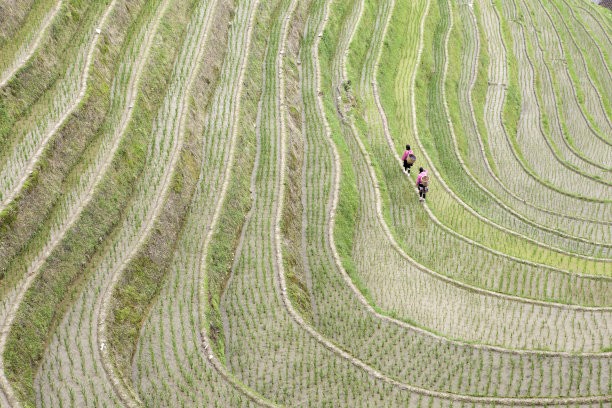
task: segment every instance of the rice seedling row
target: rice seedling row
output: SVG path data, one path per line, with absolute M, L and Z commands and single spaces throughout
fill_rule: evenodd
M 339 319 L 334 319 L 334 321 L 346 321 L 341 318 Z M 344 333 L 349 333 L 354 332 L 349 330 Z M 344 53 L 340 52 L 338 54 L 342 55 Z M 332 214 L 334 211 L 334 209 L 332 209 Z
M 0 50 L 4 47 L 10 37 L 15 35 L 15 32 L 19 31 L 20 26 L 24 26 L 28 16 L 32 11 L 35 5 L 35 0 L 25 0 L 18 5 L 12 4 L 5 2 L 0 5 L 0 12 L 2 12 L 3 18 L 3 24 L 0 30 Z
M 603 32 L 604 36 L 609 38 L 612 33 L 612 20 L 605 10 L 602 9 L 589 2 L 585 1 L 577 1 L 576 6 L 585 12 L 589 13 L 593 19 L 596 19 Z
M 20 396 L 33 405 L 36 397 L 40 402 L 40 394 L 35 395 L 34 382 L 39 380 L 35 376 L 43 356 L 47 341 L 50 341 L 55 327 L 78 295 L 83 290 L 103 254 L 114 239 L 122 218 L 122 212 L 128 205 L 143 169 L 153 125 L 153 119 L 160 108 L 171 77 L 172 65 L 159 63 L 174 60 L 180 50 L 175 44 L 180 42 L 188 21 L 187 3 L 175 2 L 170 11 L 163 16 L 166 21 L 162 24 L 143 75 L 143 88 L 147 91 L 139 93 L 129 130 L 130 137 L 124 138 L 119 151 L 90 203 L 80 218 L 42 268 L 41 277 L 37 278 L 28 292 L 20 309 L 8 341 L 5 359 L 9 377 L 14 383 Z M 128 26 L 126 7 L 119 7 L 109 24 Z M 155 2 L 145 5 L 139 23 L 144 24 Z M 138 15 L 138 4 L 127 3 L 129 10 Z M 38 312 L 53 309 L 53 316 Z M 130 30 L 135 37 L 140 24 L 135 24 L 136 30 Z M 113 53 L 118 51 L 120 44 L 113 44 Z M 111 71 L 104 79 L 110 81 Z M 96 153 L 97 143 L 90 152 Z M 110 30 L 115 32 L 114 39 L 121 32 Z
M 48 243 L 50 236 L 63 235 L 59 230 L 66 221 L 77 196 L 89 181 L 87 175 L 92 176 L 93 163 L 100 162 L 99 151 L 109 147 L 100 145 L 105 136 L 116 130 L 109 127 L 117 125 L 120 118 L 118 107 L 125 102 L 126 95 L 118 92 L 126 89 L 129 76 L 134 74 L 131 64 L 121 67 L 121 50 L 128 38 L 136 36 L 129 25 L 131 17 L 139 16 L 140 4 L 131 14 L 120 8 L 111 13 L 105 29 L 108 34 L 99 44 L 105 53 L 97 53 L 91 65 L 90 80 L 87 96 L 62 127 L 36 167 L 19 198 L 13 202 L 2 221 L 2 273 L 5 278 L 2 283 L 2 295 L 15 284 L 28 267 L 45 247 L 52 248 Z M 65 192 L 68 197 L 60 197 Z M 133 54 L 130 61 L 137 57 Z M 108 137 L 104 144 L 108 145 Z M 109 86 L 106 81 L 114 85 Z
M 598 18 L 603 20 L 602 15 L 588 7 L 583 7 L 582 1 L 572 5 L 572 6 L 576 8 L 575 13 L 577 13 L 578 17 L 589 31 L 594 41 L 598 43 L 604 55 L 606 61 L 609 63 L 612 50 L 612 40 L 609 34 L 609 25 L 607 32 L 605 26 L 600 22 Z M 612 108 L 609 101 L 603 98 L 603 102 L 608 118 L 612 117 Z
M 577 88 L 577 94 L 582 111 L 583 120 L 588 123 L 591 136 L 599 138 L 598 143 L 609 144 L 610 131 L 609 108 L 607 98 L 602 98 L 606 93 L 605 89 L 609 82 L 609 69 L 601 64 L 603 56 L 601 52 L 597 43 L 587 33 L 587 38 L 579 39 L 577 35 L 585 33 L 580 29 L 576 30 L 569 20 L 578 20 L 574 18 L 568 17 L 556 3 L 547 4 L 551 22 L 554 14 L 555 22 L 559 24 L 556 35 L 559 38 L 564 40 L 563 44 L 567 50 L 569 56 L 566 61 L 561 57 L 560 62 L 565 61 L 572 74 L 572 78 Z M 587 50 L 579 44 L 579 40 L 586 41 L 591 47 Z M 602 72 L 595 72 L 595 64 Z M 599 163 L 600 167 L 606 163 Z M 572 139 L 575 135 L 570 135 Z M 609 166 L 605 168 L 609 170 Z M 589 59 L 584 57 L 594 58 Z
M 6 49 L 7 47 L 2 47 L 3 59 L 0 63 L 0 88 L 4 87 L 14 74 L 29 60 L 40 44 L 43 37 L 51 23 L 58 13 L 63 4 L 63 0 L 59 0 L 55 6 L 46 14 L 34 32 L 30 32 L 22 42 L 12 57 L 12 63 L 8 55 L 11 52 Z
M 55 249 L 41 256 L 50 258 L 45 262 L 35 259 L 44 246 L 47 230 L 34 228 L 34 240 L 28 243 L 26 251 L 16 257 L 5 272 L 2 289 L 4 311 L 17 312 L 14 326 L 5 325 L 3 336 L 7 337 L 6 350 L 3 354 L 4 372 L 12 383 L 18 396 L 28 405 L 33 404 L 34 396 L 33 383 L 36 369 L 41 360 L 46 341 L 70 304 L 80 280 L 91 272 L 87 266 L 96 247 L 102 248 L 120 207 L 130 195 L 125 186 L 125 179 L 136 180 L 142 166 L 133 162 L 126 164 L 126 155 L 136 162 L 144 160 L 145 152 L 139 152 L 134 146 L 145 139 L 144 132 L 132 125 L 130 131 L 132 137 L 123 142 L 121 153 L 114 160 L 114 165 L 105 176 L 83 214 L 55 245 Z M 67 168 L 62 162 L 59 166 L 52 164 L 41 175 L 41 180 L 53 182 L 58 173 L 69 170 L 80 158 L 78 153 L 96 153 L 99 142 L 94 137 L 102 133 L 105 119 L 110 120 L 107 110 L 112 98 L 110 87 L 101 87 L 99 81 L 111 81 L 114 72 L 119 72 L 122 53 L 138 33 L 141 24 L 145 24 L 154 2 L 147 4 L 138 0 L 122 1 L 109 17 L 106 28 L 113 38 L 104 42 L 106 57 L 102 62 L 98 57 L 93 64 L 91 92 L 62 131 L 60 142 L 55 142 L 46 161 L 65 159 L 72 162 Z M 17 305 L 9 305 L 5 295 L 17 284 L 24 284 L 20 279 L 30 266 L 38 270 L 33 278 L 27 281 L 28 288 L 24 300 Z M 35 218 L 43 220 L 49 228 L 53 219 L 45 219 L 46 203 L 36 189 L 27 199 L 26 208 L 32 200 L 42 211 L 42 218 L 36 213 Z M 136 110 L 136 121 L 141 120 L 146 111 L 141 102 Z M 85 140 L 74 140 L 79 126 L 87 131 L 77 134 Z M 94 140 L 90 149 L 85 149 L 80 143 Z M 74 185 L 68 181 L 62 187 L 69 191 Z M 48 214 L 57 215 L 57 207 Z M 69 142 L 72 149 L 62 149 Z M 53 310 L 53 315 L 46 314 L 46 310 Z M 145 105 L 152 100 L 144 97 Z M 45 197 L 44 186 L 41 195 Z M 16 230 L 23 228 L 18 224 Z
M 572 121 L 568 121 L 568 141 L 575 149 L 580 154 L 591 164 L 609 169 L 605 162 L 605 155 L 609 150 L 610 146 L 608 146 L 597 128 L 591 125 L 594 116 L 607 119 L 607 115 L 603 110 L 602 102 L 595 85 L 589 75 L 589 68 L 572 32 L 558 9 L 548 4 L 545 8 L 544 3 L 540 3 L 549 21 L 558 24 L 559 28 L 553 31 L 561 46 L 561 55 L 556 61 L 557 69 L 566 68 L 566 75 L 568 83 L 576 83 L 576 90 L 571 92 L 565 91 L 565 96 L 572 98 L 563 107 L 565 116 L 577 121 L 577 125 L 573 125 Z M 593 155 L 593 146 L 602 146 L 602 151 L 598 152 L 599 158 Z M 578 138 L 574 137 L 577 131 L 584 132 L 589 138 Z M 586 139 L 593 142 L 586 144 Z M 587 107 L 582 108 L 581 103 Z M 565 52 L 565 47 L 569 49 Z M 573 104 L 568 107 L 569 103 Z
M 76 0 L 68 0 L 63 6 L 49 28 L 49 34 L 44 36 L 40 45 L 27 64 L 22 67 L 4 87 L 0 89 L 1 94 L 0 103 L 0 168 L 5 162 L 12 150 L 17 144 L 17 136 L 22 136 L 21 131 L 34 125 L 28 120 L 47 114 L 56 89 L 68 70 L 73 64 L 82 44 L 78 39 L 84 39 L 98 22 L 108 2 L 83 3 Z M 115 37 L 110 36 L 107 28 L 98 47 L 99 51 L 91 68 L 90 79 L 99 77 L 98 64 L 99 58 L 106 50 L 105 45 L 112 44 Z M 15 201 L 1 213 L 3 217 L 9 217 L 14 213 Z M 100 88 L 102 83 L 89 81 L 88 94 Z M 36 182 L 36 169 L 24 188 L 25 195 L 29 191 L 28 186 Z M 38 7 L 48 7 L 48 0 L 37 2 Z M 34 7 L 30 12 L 33 19 L 38 13 Z M 78 117 L 79 109 L 71 114 L 71 118 Z M 69 127 L 71 121 L 67 121 L 61 131 Z M 26 29 L 27 24 L 21 27 Z M 104 79 L 105 84 L 109 78 Z M 23 2 L 19 2 L 19 8 Z
M 572 119 L 563 122 L 564 130 L 564 136 L 558 145 L 565 146 L 573 155 L 579 157 L 583 163 L 581 167 L 588 171 L 591 167 L 591 172 L 603 180 L 609 181 L 609 167 L 590 158 L 577 148 L 573 140 L 577 134 L 585 134 L 601 138 L 601 132 L 590 123 L 594 121 L 593 114 L 608 121 L 608 116 L 604 109 L 601 96 L 589 74 L 589 67 L 571 31 L 557 9 L 552 13 L 540 1 L 535 6 L 536 11 L 544 11 L 545 18 L 541 12 L 530 14 L 531 20 L 535 19 L 547 23 L 541 27 L 548 34 L 543 36 L 544 46 L 551 54 L 551 66 L 557 80 L 568 84 L 576 83 L 576 90 L 569 86 L 570 91 L 561 86 L 557 92 L 560 96 L 559 109 L 564 115 Z M 561 21 L 560 28 L 551 29 L 550 24 Z M 592 170 L 593 166 L 604 171 L 602 175 Z M 584 143 L 583 138 L 578 138 L 580 143 Z M 576 77 L 576 69 L 581 76 Z M 553 20 L 553 13 L 558 18 Z M 586 110 L 582 105 L 589 105 Z M 596 145 L 603 142 L 597 141 Z M 591 107 L 594 103 L 597 107 Z M 609 148 L 605 147 L 604 152 Z M 568 100 L 560 99 L 564 97 Z
M 28 120 L 17 124 L 14 132 L 18 134 L 18 140 L 0 170 L 0 212 L 4 211 L 12 200 L 17 196 L 40 158 L 49 142 L 80 103 L 84 97 L 87 90 L 90 69 L 100 37 L 101 32 L 109 15 L 116 5 L 116 0 L 112 0 L 108 4 L 100 18 L 96 23 L 95 27 L 90 27 L 84 38 L 80 40 L 81 46 L 75 60 L 66 72 L 64 76 L 44 98 L 40 103 L 41 107 L 33 110 Z
M 89 284 L 90 288 L 75 305 L 58 328 L 58 334 L 51 342 L 49 350 L 62 343 L 66 346 L 46 358 L 60 360 L 63 364 L 44 365 L 39 375 L 43 388 L 46 375 L 61 379 L 52 383 L 54 392 L 42 392 L 41 395 L 49 401 L 68 401 L 76 398 L 80 401 L 102 400 L 112 404 L 114 398 L 129 406 L 137 406 L 139 402 L 136 394 L 115 375 L 106 345 L 106 326 L 108 309 L 113 287 L 126 265 L 143 244 L 151 230 L 161 210 L 182 145 L 184 134 L 185 108 L 194 78 L 197 72 L 203 45 L 214 10 L 215 2 L 202 2 L 194 11 L 187 29 L 180 55 L 175 64 L 169 89 L 152 131 L 153 139 L 149 148 L 147 165 L 121 229 L 113 244 L 105 254 Z M 79 381 L 91 380 L 92 385 L 75 396 L 75 391 L 80 391 Z M 65 354 L 72 350 L 88 350 L 92 356 Z M 69 339 L 62 338 L 61 332 L 70 333 Z M 77 378 L 71 375 L 74 371 L 81 372 Z
M 512 204 L 520 203 L 524 208 L 526 203 L 505 187 L 493 172 L 484 155 L 484 147 L 480 140 L 474 110 L 472 106 L 471 95 L 476 79 L 478 56 L 475 48 L 471 44 L 464 42 L 464 47 L 468 47 L 470 54 L 464 53 L 463 64 L 472 64 L 470 74 L 462 74 L 458 81 L 460 82 L 460 99 L 452 104 L 458 104 L 462 115 L 463 127 L 467 132 L 472 132 L 472 136 L 477 136 L 470 138 L 471 159 L 486 177 L 487 185 L 511 199 Z M 458 148 L 455 136 L 455 132 L 451 132 L 452 139 L 456 157 L 463 169 L 474 182 L 505 210 L 510 212 L 521 220 L 539 229 L 543 229 L 550 232 L 567 237 L 564 232 L 544 226 L 540 223 L 535 223 L 516 212 L 510 207 L 501 202 L 488 188 L 484 186 L 473 176 L 462 158 Z M 471 30 L 477 30 L 471 3 L 465 3 L 462 8 L 470 10 L 471 16 L 467 21 Z M 550 212 L 541 215 L 538 210 L 537 215 L 550 218 Z M 479 145 L 473 145 L 474 138 L 480 141 Z M 561 218 L 563 224 L 567 224 L 567 218 Z M 588 234 L 591 239 L 587 242 L 592 242 L 592 234 Z M 577 238 L 581 241 L 586 238 Z M 470 79 L 471 83 L 465 82 Z M 530 213 L 534 212 L 530 209 Z

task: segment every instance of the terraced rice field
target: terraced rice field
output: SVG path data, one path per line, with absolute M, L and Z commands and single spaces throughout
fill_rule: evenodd
M 401 407 L 612 407 L 612 12 L 587 0 L 0 0 L 0 407 Z M 419 202 L 415 176 L 422 165 L 431 178 L 426 202 Z M 408 143 L 418 157 L 410 175 L 403 172 L 401 157 Z

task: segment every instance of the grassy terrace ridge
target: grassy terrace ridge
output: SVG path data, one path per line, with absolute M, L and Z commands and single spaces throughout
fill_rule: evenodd
M 612 13 L 584 0 L 98 0 L 8 0 L 0 6 L 0 407 L 279 407 L 283 406 L 344 407 L 608 407 L 612 401 L 612 205 L 610 165 L 612 132 Z M 415 182 L 420 165 L 430 170 L 428 201 L 420 202 Z M 418 157 L 410 175 L 403 172 L 400 159 L 408 142 Z

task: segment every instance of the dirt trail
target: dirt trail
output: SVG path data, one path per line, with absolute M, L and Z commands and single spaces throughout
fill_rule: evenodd
M 87 90 L 90 70 L 95 52 L 101 36 L 101 31 L 105 25 L 109 15 L 117 4 L 117 0 L 112 0 L 99 21 L 89 34 L 90 38 L 86 43 L 82 51 L 86 51 L 85 55 L 79 54 L 75 65 L 69 68 L 67 75 L 79 67 L 79 63 L 84 59 L 83 67 L 77 84 L 78 94 L 63 95 L 64 90 L 67 94 L 74 84 L 70 83 L 70 78 L 66 78 L 57 91 L 60 93 L 54 102 L 59 98 L 59 107 L 54 105 L 45 117 L 44 123 L 39 123 L 21 139 L 0 171 L 0 213 L 4 210 L 18 195 L 41 157 L 48 143 L 78 106 L 83 99 Z M 67 102 L 67 106 L 62 106 L 62 102 Z
M 59 0 L 55 7 L 45 16 L 37 30 L 37 31 L 34 37 L 30 42 L 25 42 L 14 57 L 13 63 L 0 73 L 0 88 L 3 88 L 21 67 L 22 68 L 31 57 L 39 46 L 42 39 L 43 39 L 44 35 L 61 8 L 64 0 Z

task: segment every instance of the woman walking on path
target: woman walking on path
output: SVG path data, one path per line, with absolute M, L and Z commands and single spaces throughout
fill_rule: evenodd
M 410 174 L 410 170 L 411 166 L 415 163 L 416 157 L 410 147 L 410 145 L 406 145 L 406 149 L 402 157 L 403 163 L 404 171 L 406 174 Z
M 419 200 L 423 202 L 424 202 L 426 198 L 426 194 L 428 191 L 428 181 L 429 183 L 428 172 L 422 167 L 419 168 L 419 173 L 417 177 L 417 184 L 419 191 Z

